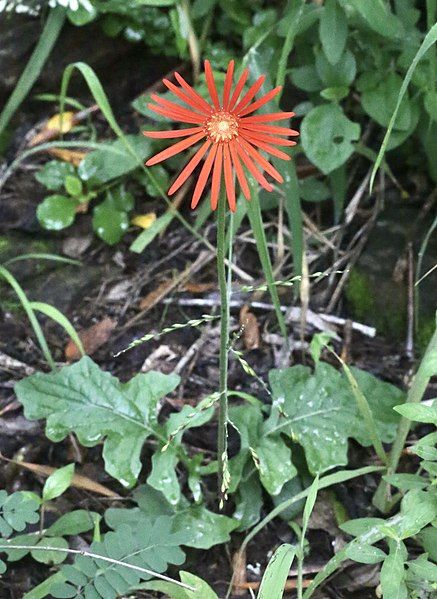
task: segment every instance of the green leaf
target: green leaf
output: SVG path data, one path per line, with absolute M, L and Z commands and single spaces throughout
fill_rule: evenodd
M 35 175 L 36 180 L 50 190 L 59 190 L 63 187 L 65 179 L 69 176 L 74 176 L 76 172 L 75 168 L 71 163 L 53 160 L 46 163 Z
M 177 505 L 180 499 L 181 492 L 176 471 L 176 467 L 178 463 L 179 459 L 172 447 L 168 447 L 163 453 L 159 449 L 152 455 L 152 471 L 147 480 L 147 483 L 158 491 L 162 492 L 171 505 Z
M 217 595 L 205 581 L 198 577 L 190 573 L 184 571 L 180 571 L 180 575 L 181 581 L 195 588 L 196 590 L 192 591 L 182 588 L 171 582 L 156 580 L 140 584 L 138 589 L 156 591 L 163 593 L 172 599 L 219 599 Z
M 53 537 L 49 538 L 43 537 L 34 547 L 45 547 L 49 548 L 48 550 L 37 550 L 35 549 L 30 551 L 32 557 L 35 561 L 46 564 L 53 565 L 62 563 L 67 557 L 67 552 L 57 551 L 57 549 L 68 549 L 68 543 L 63 537 Z M 50 547 L 55 549 L 54 551 L 50 551 Z
M 270 495 L 277 495 L 281 490 L 284 484 L 296 474 L 296 470 L 291 461 L 291 453 L 289 447 L 287 447 L 280 436 L 262 436 L 254 449 L 257 457 L 257 465 L 261 482 L 264 487 Z
M 131 192 L 127 192 L 124 185 L 108 190 L 104 204 L 109 207 L 115 210 L 122 212 L 129 212 L 134 209 L 135 205 L 135 199 Z
M 411 572 L 421 579 L 427 580 L 431 582 L 437 582 L 437 565 L 427 560 L 424 556 L 420 556 L 419 558 L 413 561 L 408 562 L 408 567 Z
M 104 202 L 94 208 L 92 223 L 94 232 L 104 241 L 109 245 L 113 245 L 121 241 L 129 226 L 129 220 L 126 213 L 112 208 Z
M 282 599 L 286 582 L 292 562 L 296 553 L 296 547 L 289 544 L 282 544 L 275 552 L 269 561 L 262 579 L 259 591 L 258 599 Z
M 341 530 L 348 534 L 352 536 L 359 536 L 363 535 L 368 531 L 377 526 L 385 524 L 385 520 L 381 518 L 359 518 L 351 520 L 345 522 L 340 525 Z
M 226 516 L 209 511 L 205 506 L 190 504 L 183 496 L 178 506 L 173 506 L 169 503 L 161 492 L 157 491 L 148 485 L 142 485 L 134 492 L 134 498 L 140 507 L 129 509 L 111 508 L 105 511 L 105 520 L 111 528 L 118 530 L 120 526 L 125 525 L 135 529 L 143 519 L 155 519 L 165 514 L 171 518 L 173 531 L 184 534 L 184 545 L 201 549 L 208 549 L 215 545 L 227 542 L 231 531 L 238 527 L 238 522 Z
M 51 51 L 56 42 L 64 24 L 66 14 L 64 8 L 60 6 L 50 10 L 43 30 L 39 36 L 38 41 L 28 62 L 13 90 L 11 95 L 0 113 L 0 134 L 3 133 L 15 112 L 23 101 L 38 78 Z
M 69 432 L 75 432 L 81 444 L 92 447 L 104 440 L 103 455 L 107 472 L 126 486 L 134 484 L 141 469 L 140 452 L 145 439 L 156 431 L 156 412 L 159 399 L 174 390 L 179 382 L 178 375 L 165 375 L 154 371 L 137 375 L 127 383 L 123 384 L 110 374 L 101 370 L 90 358 L 84 357 L 78 362 L 55 373 L 47 374 L 37 373 L 17 383 L 15 390 L 18 398 L 23 405 L 26 418 L 33 420 L 47 418 L 46 433 L 49 439 L 56 442 L 64 439 Z
M 428 90 L 424 96 L 424 103 L 425 109 L 432 120 L 437 122 L 437 91 L 433 90 Z
M 431 406 L 426 405 L 409 403 L 397 406 L 394 407 L 394 410 L 406 418 L 410 420 L 424 423 L 433 424 L 437 425 L 437 401 L 436 404 Z
M 93 529 L 95 525 L 95 523 L 100 521 L 101 517 L 98 513 L 80 509 L 69 512 L 63 515 L 53 524 L 47 529 L 46 534 L 50 536 L 59 536 L 78 535 Z
M 136 588 L 141 580 L 146 580 L 152 577 L 154 573 L 164 572 L 170 564 L 180 565 L 185 559 L 185 555 L 180 546 L 184 539 L 181 534 L 172 532 L 171 527 L 171 519 L 162 515 L 154 520 L 148 519 L 141 520 L 133 530 L 128 525 L 122 525 L 116 532 L 107 532 L 102 542 L 93 542 L 90 547 L 90 552 L 94 554 L 115 559 L 121 562 L 116 564 L 93 557 L 83 556 L 77 556 L 73 565 L 64 566 L 60 569 L 69 587 L 75 589 L 76 594 L 71 597 L 83 597 L 84 587 L 87 599 L 92 597 L 110 599 L 123 595 L 127 595 L 131 588 Z M 55 597 L 69 596 L 58 594 L 54 588 L 52 592 Z M 137 569 L 126 568 L 123 564 L 135 566 Z M 68 591 L 64 585 L 63 592 Z M 147 571 L 142 571 L 138 568 L 147 569 Z
M 53 586 L 57 584 L 61 584 L 64 580 L 63 575 L 59 572 L 50 576 L 41 583 L 32 589 L 28 592 L 24 594 L 23 599 L 43 599 L 51 594 Z
M 290 368 L 271 370 L 269 376 L 273 399 L 283 401 L 282 406 L 286 416 L 279 419 L 275 430 L 289 434 L 294 441 L 304 446 L 307 462 L 312 473 L 321 473 L 335 466 L 347 464 L 347 439 L 352 436 L 363 445 L 371 445 L 371 439 L 368 432 L 363 426 L 350 385 L 346 377 L 328 364 L 320 362 L 313 375 L 308 367 L 296 366 Z M 398 420 L 392 409 L 399 399 L 405 397 L 401 391 L 369 374 L 356 368 L 351 369 L 361 390 L 368 399 L 370 406 L 381 440 L 388 442 L 393 440 Z
M 356 63 L 355 58 L 351 51 L 346 50 L 335 65 L 330 63 L 322 52 L 318 52 L 316 56 L 316 67 L 319 75 L 326 88 L 332 88 L 347 87 L 352 83 L 355 78 L 356 72 Z
M 137 158 L 129 152 L 126 147 L 127 142 L 142 161 L 150 152 L 151 145 L 149 140 L 143 136 L 137 135 L 128 135 L 123 139 L 119 139 L 111 143 L 106 144 L 106 147 L 89 153 L 80 164 L 78 168 L 78 173 L 83 181 L 90 181 L 93 183 L 105 183 L 130 172 L 141 165 Z
M 324 86 L 321 80 L 315 65 L 304 65 L 306 66 L 296 67 L 290 70 L 291 79 L 294 85 L 299 88 L 307 92 L 311 92 L 320 91 Z
M 347 118 L 340 107 L 334 104 L 325 104 L 314 108 L 304 117 L 301 127 L 301 137 L 302 145 L 308 158 L 326 174 L 341 166 L 350 156 L 354 150 L 352 142 L 358 140 L 360 135 L 360 126 Z
M 74 473 L 75 464 L 71 464 L 58 469 L 48 477 L 43 487 L 42 496 L 44 502 L 52 500 L 61 495 L 67 490 L 71 483 Z
M 338 87 L 330 87 L 323 89 L 320 93 L 321 97 L 329 101 L 339 102 L 346 97 L 349 93 L 349 88 L 345 86 L 340 86 Z
M 367 114 L 383 127 L 388 127 L 392 115 L 396 107 L 398 97 L 402 84 L 402 78 L 394 72 L 390 72 L 385 78 L 381 80 L 375 88 L 364 91 L 361 96 L 361 102 L 363 107 Z M 409 129 L 411 122 L 411 108 L 409 99 L 406 93 L 400 106 L 395 123 L 395 128 L 403 131 Z
M 361 0 L 347 0 L 347 3 L 355 8 L 365 21 L 368 27 L 382 36 L 391 39 L 400 39 L 404 34 L 404 28 L 401 20 L 390 11 L 389 4 L 383 0 L 367 0 L 364 2 Z
M 359 563 L 368 564 L 373 564 L 378 563 L 382 561 L 387 557 L 386 553 L 382 550 L 376 547 L 370 545 L 364 544 L 353 543 L 348 545 L 346 549 L 346 554 L 348 558 L 353 560 Z
M 70 226 L 74 222 L 76 213 L 76 206 L 74 201 L 70 198 L 57 194 L 45 198 L 42 203 L 38 205 L 37 212 L 37 217 L 41 225 L 48 230 L 58 231 Z
M 418 535 L 418 537 L 424 549 L 429 555 L 433 561 L 437 561 L 437 528 L 430 526 L 423 529 Z
M 235 510 L 232 517 L 240 523 L 237 530 L 242 531 L 253 526 L 259 521 L 261 509 L 263 505 L 262 488 L 255 473 L 243 478 L 238 485 L 235 501 Z M 246 466 L 246 471 L 249 471 L 252 467 L 249 461 Z
M 338 62 L 344 51 L 346 43 L 348 31 L 347 18 L 343 9 L 337 0 L 326 0 L 320 19 L 319 34 L 323 49 L 326 56 L 329 61 L 333 65 Z
M 83 187 L 81 179 L 75 176 L 67 175 L 64 182 L 65 190 L 72 196 L 80 196 L 83 191 Z
M 13 531 L 21 532 L 25 529 L 27 524 L 36 524 L 39 520 L 39 515 L 40 501 L 35 495 L 22 492 L 16 492 L 9 495 L 4 490 L 0 490 L 0 535 L 5 538 L 9 537 Z
M 87 2 L 87 5 L 79 4 L 76 10 L 69 9 L 67 13 L 69 21 L 76 26 L 83 26 L 91 22 L 98 16 L 98 12 L 97 8 L 93 6 L 90 2 Z
M 320 202 L 330 198 L 331 194 L 328 186 L 322 181 L 320 181 L 314 177 L 309 177 L 299 181 L 299 190 L 301 198 L 306 201 L 311 202 Z
M 423 489 L 428 485 L 428 481 L 424 478 L 418 475 L 414 474 L 400 473 L 402 474 L 398 474 L 386 475 L 382 478 L 388 483 L 398 488 L 403 491 L 407 491 L 413 489 Z
M 384 599 L 408 599 L 408 591 L 405 582 L 405 571 L 404 564 L 405 560 L 403 548 L 403 543 L 389 540 L 390 552 L 387 558 L 385 559 L 381 569 L 380 578 L 381 587 Z

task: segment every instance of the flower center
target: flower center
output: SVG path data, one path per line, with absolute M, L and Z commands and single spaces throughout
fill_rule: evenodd
M 220 112 L 213 113 L 209 119 L 207 120 L 205 125 L 206 133 L 213 143 L 228 142 L 230 141 L 238 135 L 238 122 L 236 117 L 229 112 L 219 111 Z

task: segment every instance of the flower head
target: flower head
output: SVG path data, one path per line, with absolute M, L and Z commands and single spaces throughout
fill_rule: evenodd
M 180 87 L 164 78 L 163 83 L 180 100 L 188 107 L 172 102 L 153 94 L 152 99 L 157 103 L 148 105 L 151 110 L 172 120 L 193 125 L 187 129 L 143 132 L 146 136 L 156 138 L 185 138 L 155 155 L 146 162 L 147 167 L 156 164 L 179 153 L 196 144 L 202 144 L 187 163 L 169 189 L 168 194 L 172 195 L 182 186 L 198 165 L 205 158 L 196 183 L 191 203 L 192 208 L 196 208 L 211 174 L 211 208 L 216 210 L 223 173 L 229 208 L 236 211 L 234 172 L 245 197 L 250 200 L 250 191 L 246 176 L 245 168 L 267 192 L 274 189 L 264 175 L 264 171 L 281 184 L 283 177 L 259 151 L 287 160 L 291 157 L 274 146 L 293 146 L 297 142 L 289 140 L 287 136 L 297 136 L 298 132 L 288 128 L 269 125 L 265 123 L 284 120 L 295 115 L 291 112 L 281 112 L 255 115 L 251 114 L 278 95 L 281 87 L 277 87 L 253 101 L 266 78 L 262 76 L 242 95 L 249 73 L 246 68 L 233 89 L 234 60 L 229 63 L 225 79 L 222 100 L 220 101 L 210 63 L 205 60 L 205 77 L 211 100 L 211 105 L 176 72 L 175 77 Z

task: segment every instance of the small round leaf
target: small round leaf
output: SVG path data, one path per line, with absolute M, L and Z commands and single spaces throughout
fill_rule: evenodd
M 113 245 L 119 242 L 128 228 L 129 224 L 128 216 L 125 212 L 121 212 L 105 205 L 101 204 L 95 208 L 93 216 L 93 229 L 98 236 L 109 245 Z
M 46 197 L 37 209 L 37 217 L 41 225 L 46 229 L 56 231 L 63 229 L 71 225 L 74 221 L 76 212 L 75 211 L 75 204 L 73 200 L 67 197 L 57 194 Z

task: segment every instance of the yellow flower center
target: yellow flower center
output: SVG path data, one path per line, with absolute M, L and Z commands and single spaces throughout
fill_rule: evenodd
M 205 132 L 213 143 L 228 142 L 238 136 L 238 122 L 236 117 L 230 113 L 223 111 L 218 111 L 220 112 L 213 113 L 205 123 Z

